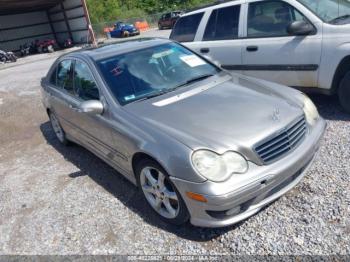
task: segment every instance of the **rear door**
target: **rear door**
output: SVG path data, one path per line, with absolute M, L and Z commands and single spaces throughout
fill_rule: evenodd
M 241 40 L 242 46 L 242 50 L 243 66 L 237 65 L 234 69 L 239 70 L 243 70 L 244 74 L 276 82 L 289 86 L 304 87 L 313 87 L 317 86 L 318 72 L 318 67 L 320 62 L 321 56 L 322 28 L 315 27 L 315 34 L 304 36 L 292 36 L 287 33 L 287 29 L 288 25 L 295 21 L 305 21 L 310 23 L 304 15 L 290 4 L 285 1 L 270 0 L 268 1 L 249 1 L 246 6 L 247 10 L 247 19 L 245 24 L 246 38 Z
M 239 37 L 242 30 L 240 26 L 240 22 L 243 16 L 241 9 L 241 5 L 237 4 L 216 9 L 213 9 L 210 14 L 202 36 L 201 41 L 195 41 L 187 45 L 202 55 L 208 56 L 221 64 L 223 68 L 230 69 L 233 64 L 240 64 L 242 61 L 241 55 L 242 47 Z

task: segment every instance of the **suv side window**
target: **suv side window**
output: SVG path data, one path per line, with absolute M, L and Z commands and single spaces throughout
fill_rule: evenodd
M 75 62 L 74 71 L 74 87 L 76 96 L 77 96 L 83 100 L 99 100 L 100 98 L 98 88 L 95 82 L 91 72 L 87 65 L 85 63 L 78 61 Z
M 181 42 L 191 42 L 194 40 L 199 24 L 203 17 L 204 13 L 197 13 L 197 14 L 181 17 L 177 22 L 171 34 L 170 39 Z
M 266 1 L 250 3 L 249 5 L 248 18 L 248 37 L 267 37 L 288 36 L 287 28 L 292 22 L 297 21 L 308 21 L 302 14 L 293 7 L 287 3 L 282 1 L 275 1 Z
M 57 78 L 56 85 L 61 88 L 66 90 L 67 91 L 72 94 L 74 94 L 73 88 L 72 73 L 72 61 L 70 60 L 65 60 L 61 62 L 60 62 L 57 68 Z
M 240 16 L 240 5 L 235 5 L 237 6 L 232 6 L 219 9 L 213 10 L 210 17 L 204 34 L 203 41 L 222 40 L 237 39 L 238 37 L 239 22 Z

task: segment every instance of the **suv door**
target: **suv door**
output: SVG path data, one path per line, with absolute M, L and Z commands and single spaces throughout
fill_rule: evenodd
M 167 13 L 164 18 L 163 25 L 163 27 L 170 27 L 171 25 L 171 13 Z
M 186 44 L 192 49 L 203 55 L 207 55 L 217 62 L 218 60 L 224 69 L 229 69 L 231 65 L 235 63 L 239 64 L 242 63 L 241 53 L 242 51 L 241 43 L 239 40 L 240 30 L 240 20 L 242 16 L 241 5 L 233 5 L 212 10 L 205 28 L 203 36 L 201 41 Z
M 247 9 L 246 32 L 246 39 L 242 40 L 243 51 L 242 49 L 243 66 L 233 66 L 232 69 L 243 70 L 244 74 L 276 82 L 289 86 L 302 87 L 316 87 L 318 82 L 318 68 L 321 57 L 321 52 L 322 32 L 315 27 L 315 33 L 305 36 L 293 36 L 288 34 L 287 29 L 288 25 L 295 21 L 304 21 L 310 23 L 306 17 L 290 4 L 285 1 L 270 0 L 268 1 L 251 1 L 245 5 Z

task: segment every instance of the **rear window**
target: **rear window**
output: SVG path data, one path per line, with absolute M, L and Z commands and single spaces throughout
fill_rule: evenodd
M 197 13 L 197 14 L 186 16 L 179 19 L 176 24 L 171 34 L 170 39 L 180 42 L 192 42 L 194 39 L 199 25 L 204 13 Z
M 203 39 L 204 41 L 219 40 L 224 40 L 237 39 L 238 37 L 239 24 L 240 10 L 240 6 L 232 6 L 228 7 L 214 10 L 211 15 L 209 21 L 207 25 Z

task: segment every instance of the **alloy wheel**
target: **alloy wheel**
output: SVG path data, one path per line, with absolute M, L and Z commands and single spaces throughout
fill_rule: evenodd
M 168 219 L 173 219 L 177 217 L 179 213 L 180 208 L 179 201 L 177 194 L 173 187 L 169 182 L 167 177 L 159 170 L 155 168 L 151 167 L 146 167 L 142 169 L 140 177 L 140 182 L 142 190 L 148 202 L 157 213 L 164 217 Z
M 62 129 L 59 123 L 57 118 L 54 114 L 50 114 L 51 124 L 56 136 L 61 143 L 64 143 L 65 139 L 64 131 Z

